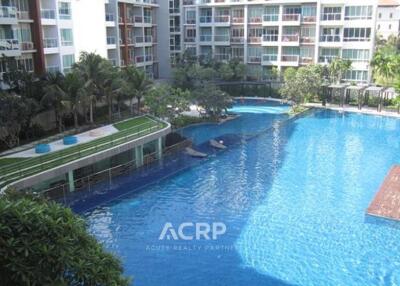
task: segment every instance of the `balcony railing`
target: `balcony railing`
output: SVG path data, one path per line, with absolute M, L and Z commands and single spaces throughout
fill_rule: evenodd
M 331 63 L 334 59 L 338 58 L 338 55 L 327 55 L 323 56 L 319 56 L 319 62 L 322 63 Z
M 196 24 L 196 20 L 194 19 L 186 19 L 185 23 L 191 25 L 192 25 Z
M 18 50 L 20 49 L 19 42 L 17 39 L 0 39 L 0 51 L 11 50 Z
M 21 20 L 28 20 L 30 19 L 30 15 L 29 11 L 17 11 L 17 18 Z
M 34 43 L 32 42 L 21 42 L 20 45 L 20 49 L 24 51 L 34 50 Z
M 200 42 L 211 42 L 212 40 L 212 35 L 200 35 Z
M 308 37 L 302 36 L 300 40 L 302 44 L 303 43 L 314 43 L 315 41 L 315 37 Z
M 316 16 L 302 16 L 302 21 L 306 23 L 312 23 L 316 22 Z
M 115 45 L 116 43 L 116 38 L 113 36 L 108 36 L 107 39 L 107 44 L 110 45 Z
M 322 42 L 341 42 L 341 37 L 337 35 L 321 35 L 320 40 Z
M 152 43 L 153 41 L 153 37 L 151 36 L 136 36 L 135 39 L 135 43 Z
M 229 54 L 215 54 L 214 57 L 215 60 L 220 61 L 229 61 L 231 57 L 231 55 Z
M 183 5 L 194 5 L 195 4 L 195 0 L 183 0 Z
M 282 35 L 282 42 L 298 42 L 299 40 L 299 35 Z
M 191 42 L 189 43 L 195 42 L 196 38 L 195 40 L 195 37 L 185 37 L 184 40 L 184 42 Z
M 64 46 L 73 46 L 73 41 L 71 40 L 61 40 L 61 45 Z
M 285 62 L 294 62 L 298 63 L 299 61 L 299 56 L 297 55 L 282 55 L 282 61 Z
M 56 73 L 60 72 L 60 68 L 61 67 L 57 66 L 53 65 L 55 66 L 48 66 L 46 67 L 46 71 L 49 73 Z
M 42 9 L 41 12 L 41 18 L 44 19 L 56 19 L 56 11 L 53 9 Z
M 261 24 L 262 22 L 262 16 L 257 16 L 253 17 L 250 17 L 249 19 L 249 23 L 252 24 Z
M 172 33 L 176 32 L 180 32 L 181 31 L 180 26 L 171 26 L 170 29 L 171 34 Z
M 262 57 L 262 61 L 265 62 L 273 62 L 278 60 L 278 55 L 276 54 L 263 54 Z
M 283 14 L 282 17 L 282 21 L 299 21 L 300 19 L 300 14 Z
M 201 24 L 202 23 L 212 23 L 212 16 L 200 16 L 199 20 Z
M 263 17 L 263 21 L 266 22 L 277 22 L 279 19 L 279 15 L 277 14 L 264 14 Z
M 232 23 L 235 24 L 240 24 L 244 23 L 244 18 L 242 17 L 232 17 Z
M 230 36 L 228 35 L 215 35 L 214 40 L 216 42 L 230 42 Z
M 147 24 L 151 24 L 152 22 L 152 16 L 144 16 L 143 19 L 143 23 Z
M 231 37 L 231 43 L 239 44 L 243 44 L 245 41 L 244 37 Z
M 214 19 L 215 23 L 230 23 L 230 16 L 228 15 L 223 15 L 219 16 L 215 16 L 215 18 Z
M 275 34 L 271 35 L 263 35 L 263 41 L 266 42 L 277 42 L 279 38 L 279 36 Z
M 251 43 L 255 44 L 260 43 L 261 43 L 262 39 L 261 35 L 260 37 L 252 36 L 251 36 L 248 38 L 248 42 Z
M 43 39 L 43 42 L 44 48 L 54 48 L 58 47 L 58 42 L 57 38 L 47 38 Z
M 0 18 L 17 18 L 17 11 L 16 7 L 8 6 L 0 6 Z
M 262 56 L 248 56 L 248 62 L 251 63 L 261 63 L 262 58 L 260 57 Z
M 303 64 L 312 64 L 314 61 L 315 60 L 311 57 L 301 57 L 300 59 L 300 63 Z

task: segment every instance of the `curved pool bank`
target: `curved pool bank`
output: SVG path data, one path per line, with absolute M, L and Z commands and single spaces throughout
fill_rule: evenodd
M 135 285 L 276 285 L 399 285 L 400 247 L 400 229 L 394 225 L 371 223 L 365 219 L 365 211 L 389 168 L 400 161 L 400 121 L 396 119 L 317 110 L 286 124 L 277 124 L 274 115 L 255 114 L 242 114 L 239 119 L 220 125 L 199 125 L 185 130 L 200 144 L 210 138 L 229 133 L 247 139 L 198 165 L 110 203 L 98 207 L 85 214 L 91 231 L 110 250 L 122 256 L 126 273 L 135 277 Z M 225 222 L 228 231 L 215 241 L 160 241 L 159 237 L 166 221 L 178 226 L 182 222 L 216 222 Z

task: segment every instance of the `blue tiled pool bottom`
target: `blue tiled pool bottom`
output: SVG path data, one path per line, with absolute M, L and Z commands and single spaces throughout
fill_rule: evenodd
M 241 114 L 240 119 L 221 125 L 199 125 L 183 130 L 202 146 L 208 139 L 230 134 L 249 139 L 235 141 L 227 151 L 216 153 L 210 158 L 167 178 L 112 202 L 95 208 L 85 214 L 91 231 L 108 249 L 117 253 L 123 258 L 126 274 L 134 276 L 134 285 L 219 285 L 400 285 L 400 230 L 397 224 L 382 224 L 365 218 L 365 210 L 391 165 L 400 162 L 400 121 L 395 119 L 329 111 L 317 111 L 287 124 L 280 124 L 276 114 Z M 159 241 L 159 235 L 166 221 L 176 224 L 187 222 L 225 222 L 228 231 L 216 241 Z M 138 187 L 130 184 L 120 184 L 125 193 Z

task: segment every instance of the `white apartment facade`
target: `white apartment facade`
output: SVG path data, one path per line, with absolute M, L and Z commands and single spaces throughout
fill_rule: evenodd
M 391 36 L 399 36 L 400 28 L 400 1 L 396 0 L 380 0 L 378 5 L 377 16 L 377 21 L 376 30 L 378 35 L 384 39 L 388 39 Z
M 105 0 L 105 17 L 107 58 L 116 66 L 121 66 L 134 65 L 144 70 L 149 77 L 153 78 L 157 78 L 159 73 L 157 51 L 158 46 L 157 33 L 157 15 L 159 7 L 156 0 Z
M 327 64 L 336 57 L 346 58 L 352 61 L 352 70 L 346 74 L 345 79 L 358 82 L 368 82 L 371 78 L 371 70 L 369 63 L 373 55 L 378 2 L 377 0 L 365 0 L 361 2 L 346 0 L 299 0 L 182 0 L 178 2 L 174 0 L 169 0 L 170 14 L 170 54 L 171 58 L 186 49 L 199 56 L 210 57 L 219 61 L 226 61 L 234 58 L 238 59 L 247 65 L 250 76 L 259 79 L 264 79 L 270 77 L 273 67 L 282 70 L 288 67 L 297 67 L 313 63 Z

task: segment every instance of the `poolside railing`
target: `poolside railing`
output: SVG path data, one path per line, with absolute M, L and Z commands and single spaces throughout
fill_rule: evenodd
M 79 144 L 73 147 L 43 155 L 5 166 L 0 168 L 0 189 L 12 182 L 38 173 L 73 161 L 79 159 L 86 157 L 122 144 L 152 133 L 163 128 L 164 124 L 153 119 L 151 122 L 146 122 L 104 137 L 85 143 Z

